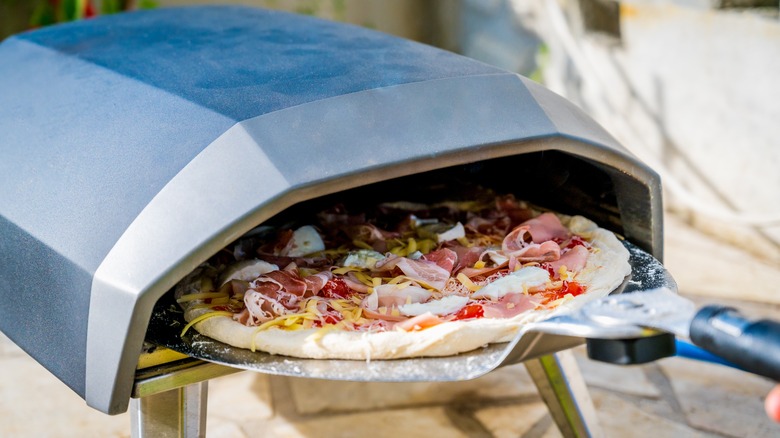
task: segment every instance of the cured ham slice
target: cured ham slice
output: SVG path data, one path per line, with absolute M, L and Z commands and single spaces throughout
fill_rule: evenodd
M 298 304 L 307 292 L 307 282 L 299 278 L 295 274 L 283 270 L 269 272 L 259 277 L 250 284 L 249 288 L 244 294 L 244 304 L 250 315 L 239 315 L 240 319 L 245 319 L 249 325 L 253 325 L 270 320 L 277 316 L 284 315 L 298 310 Z
M 452 272 L 458 257 L 457 253 L 451 249 L 447 248 L 443 248 L 424 255 L 423 260 L 429 261 L 434 263 L 443 269 L 447 271 L 448 274 Z
M 451 248 L 457 255 L 457 262 L 451 272 L 456 273 L 465 268 L 473 267 L 476 262 L 479 261 L 481 256 L 485 250 L 485 247 L 479 246 L 467 247 L 458 245 Z
M 267 280 L 264 279 L 269 279 L 280 286 L 280 289 L 299 297 L 303 297 L 307 289 L 307 283 L 295 274 L 287 271 L 282 270 L 280 271 L 272 271 L 258 278 L 254 283 L 258 284 Z
M 407 277 L 413 280 L 418 281 L 434 288 L 440 291 L 445 285 L 450 276 L 450 272 L 433 262 L 425 260 L 413 260 L 406 258 L 402 258 L 396 263 L 396 267 L 400 269 Z
M 540 244 L 532 243 L 516 251 L 509 253 L 510 256 L 523 263 L 534 262 L 546 262 L 556 260 L 560 258 L 561 250 L 559 245 L 553 241 L 548 241 Z
M 559 278 L 559 270 L 561 266 L 566 266 L 567 270 L 572 271 L 578 271 L 583 269 L 586 265 L 589 253 L 588 249 L 583 246 L 578 245 L 573 247 L 561 256 L 558 260 L 547 263 L 544 266 L 548 268 L 555 276 L 555 278 Z
M 317 295 L 327 282 L 332 279 L 333 275 L 330 271 L 325 271 L 312 275 L 303 278 L 303 280 L 306 284 L 306 289 L 307 295 Z
M 375 291 L 371 294 L 364 298 L 360 305 L 363 310 L 363 314 L 369 318 L 378 319 L 386 321 L 405 321 L 407 318 L 399 313 L 393 314 L 392 309 L 397 306 L 398 302 L 406 303 L 406 298 L 400 295 L 394 296 L 392 289 L 400 290 L 396 285 L 385 285 L 384 292 L 382 286 L 379 286 L 379 291 Z M 418 297 L 419 300 L 426 300 L 431 297 L 429 295 L 426 297 Z M 390 288 L 385 286 L 392 286 Z
M 502 251 L 508 256 L 516 258 L 522 262 L 547 262 L 559 259 L 561 250 L 559 245 L 552 238 L 542 241 L 540 237 L 535 237 L 532 233 L 532 229 L 535 229 L 536 236 L 551 237 L 559 234 L 555 227 L 555 223 L 561 224 L 553 214 L 554 222 L 550 219 L 538 220 L 535 218 L 520 225 L 511 231 L 504 239 L 502 243 Z M 564 231 L 568 237 L 568 231 L 564 228 Z
M 406 331 L 415 331 L 420 330 L 444 323 L 445 320 L 431 313 L 424 313 L 424 314 L 416 316 L 398 323 L 393 327 Z
M 567 228 L 563 226 L 558 217 L 552 213 L 544 213 L 534 218 L 526 221 L 520 225 L 528 227 L 528 232 L 531 236 L 533 243 L 540 243 L 552 240 L 563 241 L 571 235 Z
M 511 293 L 504 296 L 496 302 L 487 302 L 482 304 L 484 317 L 489 318 L 510 318 L 532 309 L 536 308 L 540 301 L 538 297 L 521 293 Z

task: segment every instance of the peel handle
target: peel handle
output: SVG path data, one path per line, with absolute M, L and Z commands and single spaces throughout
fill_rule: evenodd
M 719 306 L 706 306 L 699 311 L 692 320 L 690 331 L 690 339 L 696 345 L 731 362 L 746 371 L 767 377 L 776 381 L 780 381 L 780 322 L 767 319 L 751 320 L 743 316 L 734 308 Z

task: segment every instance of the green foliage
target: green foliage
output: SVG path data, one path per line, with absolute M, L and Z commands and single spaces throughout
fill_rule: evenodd
M 153 9 L 159 6 L 158 2 L 154 0 L 140 0 L 138 3 L 138 9 Z

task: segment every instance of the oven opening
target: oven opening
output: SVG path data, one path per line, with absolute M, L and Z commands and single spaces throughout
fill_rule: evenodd
M 517 200 L 526 201 L 536 207 L 569 215 L 581 214 L 610 230 L 622 234 L 621 218 L 612 177 L 596 164 L 563 152 L 548 150 L 469 163 L 392 179 L 366 185 L 299 203 L 278 214 L 267 222 L 276 224 L 303 215 L 328 209 L 337 204 L 346 204 L 359 209 L 372 207 L 380 203 L 404 201 L 425 204 L 433 204 L 443 201 L 468 201 L 486 191 L 491 191 L 498 195 L 513 195 Z

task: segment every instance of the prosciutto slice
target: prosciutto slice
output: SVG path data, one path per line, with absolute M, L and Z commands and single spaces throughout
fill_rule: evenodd
M 484 317 L 491 318 L 510 318 L 532 309 L 536 308 L 541 300 L 533 295 L 528 295 L 521 293 L 511 293 L 504 296 L 497 301 L 493 302 L 486 302 L 482 304 Z
M 457 255 L 457 262 L 451 272 L 456 273 L 465 268 L 472 268 L 476 262 L 480 260 L 480 258 L 485 250 L 485 247 L 480 246 L 468 247 L 458 245 L 451 248 Z
M 577 245 L 566 252 L 557 260 L 548 263 L 544 265 L 554 273 L 555 278 L 559 278 L 559 270 L 561 266 L 566 266 L 567 270 L 572 271 L 581 271 L 586 265 L 589 252 L 584 246 Z
M 450 272 L 433 262 L 425 260 L 413 260 L 406 258 L 401 258 L 396 265 L 408 278 L 428 285 L 440 291 L 445 285 L 450 276 Z
M 317 295 L 319 292 L 325 285 L 333 276 L 330 271 L 323 271 L 316 274 L 308 276 L 303 278 L 303 280 L 306 284 L 306 295 Z
M 516 258 L 521 262 L 549 262 L 557 260 L 561 257 L 561 248 L 557 242 L 563 241 L 569 238 L 570 233 L 561 223 L 557 216 L 551 213 L 544 213 L 517 226 L 505 237 L 502 243 L 502 249 L 506 255 Z
M 361 303 L 361 307 L 365 315 L 370 318 L 393 322 L 407 321 L 407 317 L 398 313 L 394 315 L 392 309 L 397 308 L 408 303 L 422 303 L 430 299 L 432 295 L 431 292 L 421 287 L 412 285 L 404 287 L 386 284 L 375 287 L 373 293 L 365 297 Z
M 250 284 L 249 288 L 244 295 L 244 302 L 248 315 L 239 314 L 234 316 L 235 320 L 242 321 L 247 325 L 256 325 L 270 320 L 278 316 L 289 314 L 297 310 L 299 302 L 307 292 L 307 283 L 292 273 L 285 271 L 272 271 L 258 278 Z
M 530 234 L 528 225 L 520 225 L 511 231 L 505 238 L 502 243 L 502 250 L 506 256 L 517 258 L 520 262 L 547 262 L 556 260 L 560 258 L 560 246 L 555 242 L 551 240 L 540 243 L 527 242 L 525 238 L 526 234 Z
M 570 235 L 568 229 L 564 227 L 557 216 L 552 213 L 544 213 L 534 218 L 526 221 L 520 225 L 528 227 L 528 232 L 531 236 L 533 243 L 540 243 L 552 240 L 562 241 L 567 239 Z
M 431 313 L 424 313 L 424 314 L 413 317 L 398 323 L 393 327 L 407 331 L 415 331 L 420 330 L 441 324 L 446 321 Z
M 433 251 L 423 256 L 423 260 L 429 261 L 434 263 L 449 273 L 451 273 L 455 264 L 458 259 L 457 253 L 451 249 L 447 248 L 442 248 L 435 251 Z

